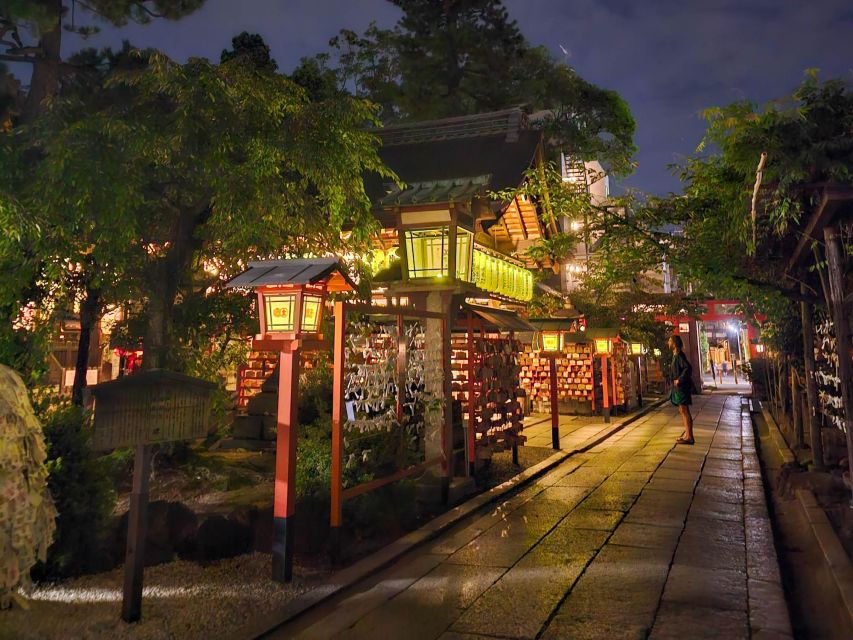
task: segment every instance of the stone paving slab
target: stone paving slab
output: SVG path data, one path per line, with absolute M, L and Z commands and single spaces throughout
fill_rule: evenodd
M 703 395 L 695 399 L 697 444 L 691 447 L 673 445 L 682 428 L 674 407 L 658 409 L 579 456 L 573 457 L 487 512 L 444 533 L 431 544 L 270 636 L 285 638 L 384 638 L 470 640 L 489 638 L 601 639 L 632 638 L 786 638 L 790 629 L 752 435 L 737 396 Z

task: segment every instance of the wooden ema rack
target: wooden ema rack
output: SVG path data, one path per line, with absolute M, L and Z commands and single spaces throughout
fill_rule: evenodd
M 601 373 L 601 357 L 594 355 L 591 343 L 566 343 L 561 353 L 555 357 L 558 386 L 558 400 L 561 404 L 561 410 L 588 413 L 601 406 L 603 399 Z M 519 358 L 520 372 L 520 384 L 532 401 L 532 410 L 537 413 L 550 413 L 550 359 L 548 355 L 533 351 L 531 345 L 526 345 Z M 625 344 L 617 342 L 612 355 L 608 359 L 608 394 L 611 405 L 621 406 L 625 404 L 627 396 L 626 387 L 630 380 L 628 371 L 629 361 Z
M 521 344 L 516 339 L 490 336 L 477 336 L 472 338 L 470 351 L 468 335 L 456 333 L 451 338 L 452 397 L 461 403 L 463 424 L 467 427 L 470 423 L 472 404 L 474 413 L 474 441 L 475 457 L 480 460 L 491 458 L 492 454 L 524 443 L 525 438 L 522 434 L 524 412 L 523 407 L 524 392 L 519 385 L 519 369 L 517 357 Z
M 584 343 L 566 344 L 561 354 L 555 357 L 555 364 L 557 368 L 558 394 L 558 401 L 572 401 L 591 402 L 593 398 L 593 366 L 591 345 Z M 520 384 L 532 401 L 534 410 L 539 413 L 550 411 L 550 358 L 545 354 L 533 352 L 531 345 L 526 345 L 519 359 L 521 369 Z

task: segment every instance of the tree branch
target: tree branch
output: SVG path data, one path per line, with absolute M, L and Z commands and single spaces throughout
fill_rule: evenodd
M 17 57 L 12 55 L 0 53 L 0 61 L 17 62 L 34 64 L 36 60 L 34 57 L 25 57 L 27 56 Z

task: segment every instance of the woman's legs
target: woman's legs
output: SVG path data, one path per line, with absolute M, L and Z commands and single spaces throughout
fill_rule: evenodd
M 679 405 L 679 409 L 684 425 L 684 434 L 683 439 L 690 441 L 694 441 L 693 428 L 693 420 L 689 405 Z

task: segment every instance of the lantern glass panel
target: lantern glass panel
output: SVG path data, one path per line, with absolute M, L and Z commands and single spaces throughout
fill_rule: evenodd
M 560 332 L 542 332 L 542 350 L 548 352 L 557 352 L 561 350 L 561 336 Z
M 322 297 L 314 295 L 303 295 L 302 326 L 300 331 L 308 333 L 315 333 L 319 332 L 322 312 Z
M 441 277 L 448 275 L 448 254 L 449 248 L 448 227 L 429 229 L 411 229 L 405 231 L 407 261 L 409 278 L 418 278 Z
M 631 355 L 643 355 L 643 345 L 640 343 L 631 343 L 630 345 Z
M 263 294 L 265 313 L 266 332 L 291 332 L 295 330 L 294 321 L 294 312 L 296 293 L 288 293 L 284 294 Z
M 473 233 L 460 227 L 457 227 L 456 246 L 456 279 L 473 282 L 472 273 L 473 241 Z
M 609 354 L 611 350 L 610 344 L 610 340 L 606 338 L 595 338 L 594 340 L 596 353 L 603 354 Z
M 486 261 L 486 255 L 481 251 L 475 249 L 473 252 L 472 282 L 476 284 L 480 289 L 485 289 Z

